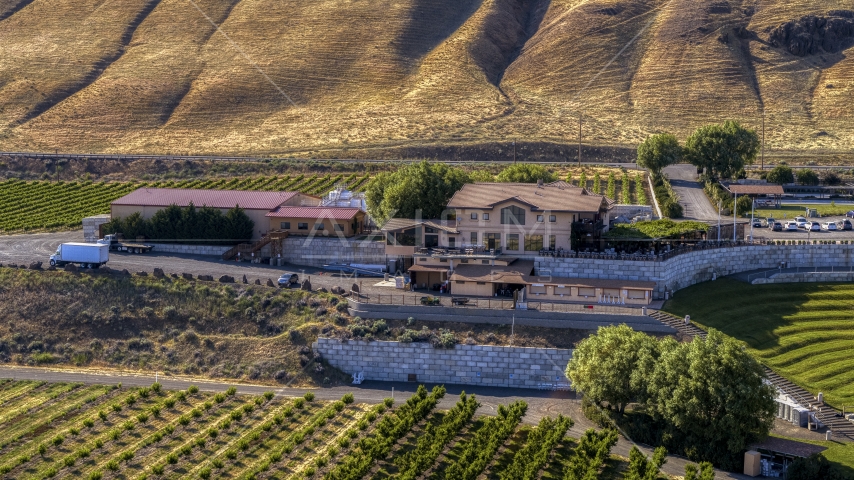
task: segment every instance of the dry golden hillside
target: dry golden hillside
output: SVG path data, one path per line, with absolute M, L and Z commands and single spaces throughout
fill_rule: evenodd
M 829 10 L 854 10 L 852 0 L 317 0 L 0 0 L 0 150 L 148 153 L 273 154 L 323 156 L 443 155 L 456 148 L 497 145 L 515 138 L 554 147 L 546 155 L 574 158 L 579 114 L 583 119 L 584 144 L 631 148 L 649 133 L 668 130 L 683 136 L 704 123 L 733 118 L 758 129 L 765 111 L 768 148 L 806 158 L 816 154 L 850 152 L 854 146 L 854 35 L 836 39 L 837 49 L 799 56 L 771 41 L 774 29 L 807 15 L 827 16 Z

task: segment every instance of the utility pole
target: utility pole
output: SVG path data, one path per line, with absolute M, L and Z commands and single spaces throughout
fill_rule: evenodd
M 515 164 L 517 159 L 516 152 L 516 142 L 517 141 L 513 140 L 513 154 L 514 164 Z
M 721 237 L 721 218 L 722 202 L 719 202 L 719 217 L 717 235 L 717 241 L 718 245 L 720 245 Z
M 736 235 L 737 227 L 736 223 L 737 209 L 737 194 L 738 193 L 734 194 L 733 215 L 733 242 L 736 242 Z
M 762 136 L 761 159 L 761 170 L 764 171 L 765 144 L 765 111 L 763 106 L 762 117 Z
M 750 239 L 750 240 L 752 244 L 753 236 L 753 229 L 755 210 L 755 198 L 752 198 L 751 218 Z
M 580 168 L 581 164 L 581 153 L 582 131 L 582 118 L 580 114 L 579 113 L 578 134 L 578 165 Z

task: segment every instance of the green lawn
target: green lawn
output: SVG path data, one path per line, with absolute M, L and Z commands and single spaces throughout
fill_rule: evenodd
M 754 356 L 780 374 L 815 394 L 820 391 L 824 393 L 826 402 L 838 408 L 847 405 L 849 412 L 854 404 L 854 310 L 854 284 L 809 284 L 751 285 L 732 279 L 725 278 L 700 284 L 678 291 L 674 298 L 666 303 L 662 309 L 678 316 L 691 315 L 691 319 L 702 326 L 715 328 L 746 343 Z
M 830 461 L 835 463 L 841 467 L 841 472 L 851 477 L 854 477 L 854 443 L 843 443 L 836 441 L 820 441 L 806 440 L 799 438 L 788 437 L 781 435 L 771 434 L 771 436 L 822 446 L 827 447 L 827 450 L 823 451 L 822 455 Z
M 854 209 L 851 205 L 812 204 L 808 205 L 783 205 L 779 208 L 757 208 L 754 213 L 756 218 L 765 218 L 772 217 L 778 220 L 785 218 L 792 219 L 797 216 L 804 216 L 807 207 L 817 210 L 821 216 L 839 216 L 843 215 L 848 211 Z M 750 211 L 745 217 L 750 217 Z

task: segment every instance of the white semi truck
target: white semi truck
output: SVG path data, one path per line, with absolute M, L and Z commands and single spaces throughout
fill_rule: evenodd
M 50 256 L 50 266 L 63 266 L 67 264 L 77 264 L 84 268 L 98 268 L 108 262 L 109 258 L 109 245 L 103 244 L 79 243 L 64 243 L 59 245 L 55 253 Z

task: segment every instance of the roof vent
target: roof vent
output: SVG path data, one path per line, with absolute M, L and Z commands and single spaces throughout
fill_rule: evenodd
M 544 179 L 538 179 L 537 184 L 538 188 L 542 188 L 544 183 L 543 180 Z

